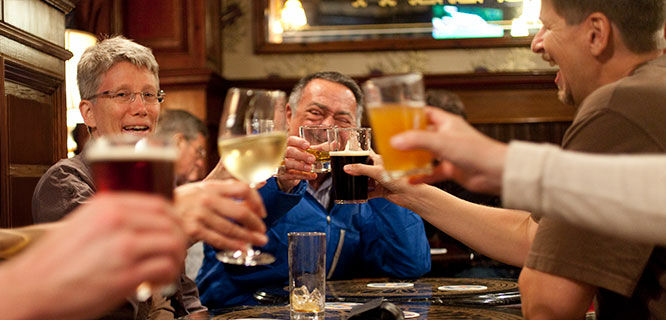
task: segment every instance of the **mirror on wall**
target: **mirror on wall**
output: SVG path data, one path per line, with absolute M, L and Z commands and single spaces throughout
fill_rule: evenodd
M 255 5 L 255 50 L 259 53 L 290 52 L 307 52 L 414 49 L 493 47 L 521 46 L 528 45 L 541 26 L 539 20 L 540 0 L 262 0 L 256 0 Z

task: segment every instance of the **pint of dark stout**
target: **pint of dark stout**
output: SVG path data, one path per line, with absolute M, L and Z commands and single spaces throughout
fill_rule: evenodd
M 333 180 L 333 199 L 336 204 L 350 204 L 367 202 L 368 196 L 368 177 L 364 176 L 352 176 L 343 171 L 344 165 L 355 163 L 359 163 L 368 164 L 370 152 L 370 128 L 335 128 L 335 134 L 334 150 L 329 153 L 331 160 L 331 172 Z

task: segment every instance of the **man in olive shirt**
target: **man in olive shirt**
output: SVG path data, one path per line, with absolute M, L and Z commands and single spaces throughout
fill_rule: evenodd
M 529 318 L 579 319 L 583 317 L 596 296 L 598 318 L 639 319 L 666 319 L 666 249 L 637 243 L 597 233 L 549 218 L 543 218 L 538 223 L 526 212 L 477 206 L 460 200 L 426 185 L 418 185 L 408 188 L 398 183 L 385 183 L 385 189 L 397 195 L 387 198 L 417 213 L 437 227 L 482 253 L 501 261 L 523 267 L 519 281 L 524 315 Z M 532 42 L 532 50 L 547 61 L 560 66 L 556 79 L 561 100 L 578 108 L 572 125 L 566 133 L 563 142 L 564 149 L 601 153 L 666 153 L 666 57 L 662 55 L 664 36 L 664 0 L 542 0 L 541 15 L 543 26 Z M 363 168 L 355 173 L 379 178 L 378 168 Z M 525 197 L 538 193 L 524 190 Z M 471 143 L 459 135 L 460 143 Z M 447 123 L 440 126 L 442 130 L 453 124 Z M 490 150 L 480 158 L 493 154 Z

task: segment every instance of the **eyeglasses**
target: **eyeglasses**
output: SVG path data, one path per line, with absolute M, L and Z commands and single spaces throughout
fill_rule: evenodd
M 202 147 L 198 147 L 196 150 L 197 156 L 199 159 L 205 159 L 207 155 L 207 154 L 206 150 Z
M 126 104 L 134 102 L 138 93 L 141 97 L 144 104 L 154 104 L 163 102 L 166 95 L 163 90 L 159 90 L 157 94 L 150 92 L 131 92 L 127 90 L 112 91 L 109 90 L 102 92 L 85 99 L 86 100 L 91 100 L 97 98 L 108 98 L 112 99 L 116 102 L 122 104 Z

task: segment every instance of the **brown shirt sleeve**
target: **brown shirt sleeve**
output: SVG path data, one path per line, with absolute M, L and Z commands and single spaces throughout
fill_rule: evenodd
M 594 232 L 552 219 L 542 218 L 525 265 L 537 270 L 580 281 L 628 296 L 632 294 L 654 249 L 652 245 L 639 244 Z M 620 114 L 606 109 L 588 114 L 585 118 L 578 121 L 567 131 L 564 144 L 564 149 L 602 153 L 637 152 L 656 152 L 660 150 L 645 133 L 641 127 Z
M 93 195 L 95 191 L 93 181 L 88 168 L 80 158 L 74 158 L 61 160 L 49 169 L 40 179 L 33 193 L 32 204 L 32 209 L 33 219 L 35 223 L 51 222 L 59 220 Z
M 188 314 L 198 312 L 207 311 L 208 309 L 202 305 L 200 301 L 198 289 L 195 282 L 182 272 L 181 277 L 181 281 L 182 303 L 186 310 Z

